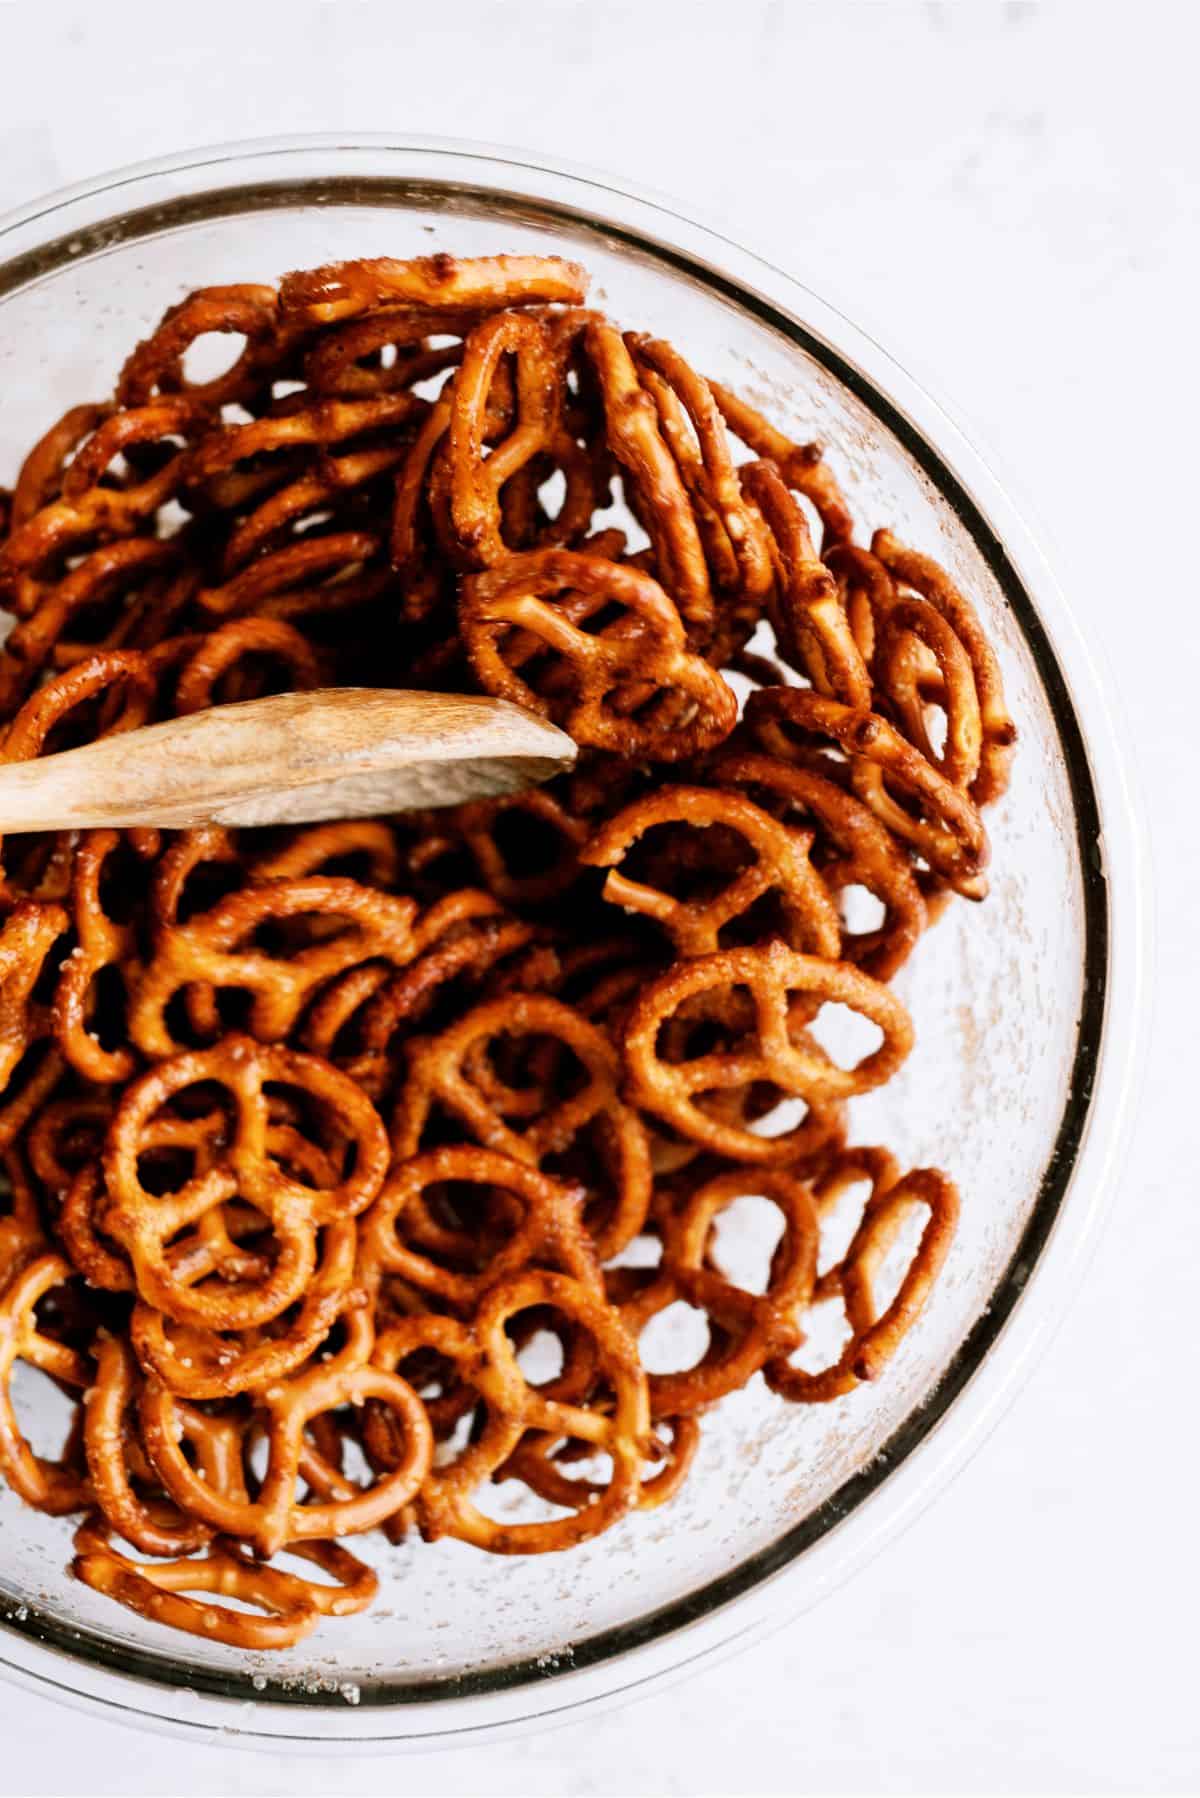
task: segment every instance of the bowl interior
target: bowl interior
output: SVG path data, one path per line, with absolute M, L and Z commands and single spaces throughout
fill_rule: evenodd
M 248 1698 L 337 1705 L 356 1695 L 368 1704 L 544 1678 L 548 1671 L 617 1652 L 718 1602 L 794 1557 L 875 1488 L 932 1425 L 986 1347 L 987 1317 L 1003 1311 L 1029 1268 L 1061 1194 L 1060 1163 L 1082 1103 L 1078 1060 L 1088 941 L 1084 875 L 1061 700 L 1028 602 L 1004 573 L 984 525 L 907 426 L 856 372 L 802 328 L 720 277 L 561 208 L 437 182 L 379 189 L 324 180 L 318 191 L 261 188 L 177 204 L 46 252 L 37 266 L 0 276 L 0 480 L 11 479 L 23 450 L 70 403 L 107 394 L 126 352 L 183 293 L 205 283 L 274 279 L 285 270 L 356 255 L 544 251 L 579 258 L 593 271 L 593 301 L 624 323 L 670 337 L 697 366 L 746 394 L 796 437 L 822 439 L 864 531 L 882 523 L 942 562 L 975 599 L 998 651 L 1021 738 L 1011 793 L 989 816 L 994 891 L 981 909 L 959 901 L 922 943 L 898 985 L 917 1023 L 917 1046 L 901 1077 L 856 1106 L 853 1140 L 888 1144 L 906 1164 L 943 1166 L 961 1184 L 962 1227 L 933 1301 L 881 1383 L 828 1406 L 790 1407 L 755 1382 L 707 1417 L 696 1472 L 669 1508 L 641 1515 L 567 1555 L 505 1561 L 454 1543 L 365 1548 L 384 1576 L 383 1596 L 365 1615 L 330 1622 L 296 1650 L 265 1658 L 173 1635 L 100 1598 L 68 1577 L 70 1524 L 35 1514 L 1 1490 L 0 1600 L 14 1623 L 102 1663 Z M 35 1444 L 55 1429 L 43 1393 L 17 1391 Z M 744 1252 L 755 1249 L 753 1206 L 741 1223 Z M 500 1488 L 497 1511 L 515 1502 Z

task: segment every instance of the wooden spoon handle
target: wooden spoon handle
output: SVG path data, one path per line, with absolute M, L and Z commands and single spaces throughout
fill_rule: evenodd
M 0 833 L 143 825 L 185 828 L 210 823 L 239 826 L 297 823 L 445 806 L 506 794 L 550 778 L 573 764 L 576 746 L 561 730 L 511 703 L 486 697 L 365 689 L 328 689 L 225 705 L 101 739 L 92 745 L 0 768 Z

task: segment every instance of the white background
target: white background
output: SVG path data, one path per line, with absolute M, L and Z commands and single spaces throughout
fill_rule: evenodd
M 1159 976 L 1153 1043 L 1135 1150 L 1102 1249 L 1060 1335 L 1012 1414 L 936 1508 L 824 1608 L 742 1657 L 626 1710 L 522 1743 L 396 1760 L 278 1760 L 136 1735 L 0 1688 L 0 1784 L 5 1792 L 674 1793 L 825 1791 L 1182 1791 L 1200 1784 L 1194 1617 L 1197 1601 L 1196 1103 L 1200 863 L 1193 721 L 1200 659 L 1196 452 L 1200 34 L 1191 2 L 854 0 L 586 0 L 586 4 L 483 0 L 51 5 L 0 3 L 0 206 L 130 160 L 222 138 L 339 127 L 477 136 L 592 164 L 674 193 L 839 302 L 955 407 L 1031 507 L 1077 613 L 1109 662 L 1154 834 Z

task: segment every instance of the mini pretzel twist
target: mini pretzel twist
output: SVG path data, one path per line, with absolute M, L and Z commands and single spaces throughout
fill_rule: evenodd
M 4 1091 L 33 1043 L 46 1034 L 48 1026 L 32 995 L 53 945 L 67 928 L 68 917 L 61 907 L 29 900 L 19 901 L 0 927 L 0 1092 Z
M 181 393 L 195 405 L 213 409 L 254 397 L 278 358 L 278 302 L 274 287 L 245 284 L 197 290 L 167 311 L 154 333 L 138 345 L 126 362 L 117 383 L 116 400 L 121 407 L 141 407 L 160 395 Z M 199 383 L 188 380 L 183 371 L 184 356 L 195 340 L 213 332 L 245 337 L 245 346 L 230 368 L 217 377 Z
M 400 883 L 401 865 L 395 830 L 391 824 L 378 818 L 343 819 L 297 828 L 289 837 L 266 853 L 256 854 L 250 872 L 255 881 L 303 878 L 316 874 L 336 875 L 347 871 L 350 863 L 366 884 L 386 891 Z
M 728 734 L 737 716 L 734 694 L 708 664 L 688 651 L 680 616 L 657 581 L 631 567 L 568 551 L 537 551 L 509 557 L 502 565 L 467 581 L 462 599 L 462 626 L 472 665 L 485 690 L 554 719 L 579 742 L 661 760 L 674 760 L 714 745 Z M 533 683 L 537 677 L 512 665 L 512 641 L 516 632 L 527 633 L 564 662 L 570 682 L 561 693 Z M 585 625 L 615 606 L 621 609 L 616 620 L 589 631 Z M 636 709 L 624 709 L 618 702 L 630 689 L 647 695 Z
M 147 590 L 158 600 L 160 577 L 178 563 L 178 548 L 170 542 L 132 537 L 94 549 L 57 581 L 45 586 L 34 610 L 18 621 L 5 640 L 0 659 L 0 702 L 7 711 L 20 702 L 48 662 L 82 659 L 92 652 L 95 644 L 73 643 L 72 633 L 88 620 L 112 610 L 115 605 L 128 609 L 131 594 L 139 589 Z
M 272 1324 L 272 1331 L 223 1332 L 175 1324 L 165 1313 L 142 1301 L 136 1304 L 130 1318 L 130 1337 L 142 1366 L 157 1377 L 174 1393 L 196 1401 L 231 1398 L 242 1392 L 256 1392 L 296 1372 L 320 1347 L 353 1297 L 358 1233 L 352 1222 L 345 1220 L 326 1224 L 321 1231 L 316 1266 L 296 1304 Z M 253 1278 L 262 1265 L 235 1252 L 220 1253 L 220 1244 L 200 1244 L 173 1263 L 173 1274 L 194 1281 L 212 1268 L 227 1282 L 239 1274 Z
M 591 1288 L 560 1274 L 531 1269 L 498 1282 L 485 1294 L 469 1326 L 438 1317 L 404 1319 L 385 1332 L 375 1347 L 378 1364 L 393 1368 L 427 1345 L 460 1366 L 484 1405 L 484 1426 L 452 1463 L 430 1471 L 415 1506 L 424 1536 L 432 1540 L 447 1534 L 497 1554 L 554 1552 L 601 1533 L 638 1503 L 644 1455 L 649 1451 L 650 1419 L 645 1375 L 618 1313 Z M 524 1434 L 530 1430 L 574 1438 L 611 1457 L 612 1473 L 602 1492 L 567 1517 L 544 1522 L 501 1524 L 486 1515 L 472 1499 L 476 1489 L 506 1462 Z M 550 1307 L 587 1333 L 596 1344 L 597 1368 L 612 1391 L 611 1409 L 546 1399 L 523 1375 L 507 1327 L 524 1309 Z
M 873 664 L 879 627 L 897 598 L 894 580 L 879 558 L 861 545 L 842 539 L 823 548 L 823 559 L 836 580 L 843 605 L 861 655 L 869 669 Z
M 940 566 L 930 558 L 903 547 L 889 530 L 875 532 L 871 549 L 892 575 L 916 592 L 944 618 L 958 640 L 971 665 L 979 708 L 982 739 L 979 770 L 970 784 L 971 798 L 980 806 L 996 801 L 1006 791 L 1017 730 L 1005 702 L 1001 675 L 996 654 L 981 627 L 974 607 Z
M 351 1031 L 356 1046 L 344 1066 L 364 1089 L 378 1098 L 389 1081 L 397 1036 L 411 1035 L 447 988 L 462 984 L 477 989 L 488 971 L 533 941 L 533 927 L 505 915 L 490 897 L 465 890 L 434 906 L 422 919 L 415 936 L 429 947 L 421 948 L 407 967 L 397 973 L 383 963 L 367 963 L 351 970 L 323 992 L 309 1012 L 304 1033 L 307 1047 L 336 1059 L 336 1045 L 343 1030 Z
M 203 1480 L 184 1455 L 179 1444 L 179 1401 L 153 1376 L 147 1380 L 141 1402 L 142 1433 L 148 1455 L 169 1493 L 184 1509 L 218 1529 L 250 1543 L 265 1558 L 291 1543 L 360 1533 L 380 1525 L 411 1501 L 429 1473 L 434 1441 L 424 1407 L 406 1380 L 362 1358 L 370 1345 L 364 1342 L 326 1364 L 320 1363 L 264 1390 L 257 1412 L 267 1443 L 267 1466 L 256 1496 L 248 1499 L 221 1492 Z M 324 1460 L 308 1433 L 314 1421 L 346 1404 L 361 1405 L 370 1399 L 387 1408 L 398 1425 L 406 1447 L 400 1462 L 361 1488 Z M 300 1496 L 300 1481 L 308 1496 Z
M 286 471 L 289 452 L 330 451 L 336 446 L 382 430 L 417 426 L 426 410 L 426 403 L 408 391 L 359 399 L 323 398 L 289 411 L 281 410 L 247 423 L 219 427 L 209 432 L 189 455 L 185 469 L 189 488 L 205 490 L 219 503 L 239 489 L 241 472 L 250 464 L 257 470 L 249 476 L 249 492 L 257 493 L 272 474 L 270 466 L 264 470 L 262 464 L 280 463 Z
M 812 853 L 821 880 L 835 898 L 849 888 L 862 887 L 884 906 L 883 921 L 871 930 L 851 930 L 843 918 L 835 958 L 852 962 L 875 979 L 889 980 L 911 953 L 927 923 L 926 906 L 911 864 L 903 849 L 866 806 L 839 785 L 813 769 L 771 756 L 730 749 L 720 751 L 711 765 L 712 776 L 721 783 L 746 789 L 764 804 L 775 807 L 785 819 L 813 820 L 819 831 Z
M 75 405 L 50 427 L 29 452 L 22 463 L 11 498 L 8 520 L 8 533 L 14 532 L 61 495 L 66 470 L 74 453 L 114 411 L 113 405 L 102 403 Z
M 450 851 L 460 842 L 479 878 L 496 900 L 507 906 L 540 906 L 560 898 L 579 878 L 578 852 L 590 832 L 586 819 L 576 815 L 565 798 L 540 786 L 502 799 L 474 801 L 440 812 L 424 834 L 416 857 L 409 859 L 413 872 L 418 874 L 439 849 Z M 526 823 L 547 848 L 536 857 L 525 854 L 526 867 L 514 865 L 516 858 L 504 851 L 503 836 L 506 829 Z
M 84 1445 L 92 1494 L 107 1524 L 142 1553 L 166 1556 L 187 1554 L 212 1540 L 210 1527 L 163 1502 L 139 1495 L 131 1478 L 129 1446 L 131 1416 L 141 1383 L 138 1368 L 130 1348 L 122 1339 L 106 1335 L 97 1342 L 95 1380 L 88 1392 L 84 1418 Z M 206 1478 L 213 1472 L 211 1463 L 205 1467 Z M 205 1432 L 199 1432 L 199 1444 L 204 1444 Z
M 83 1077 L 103 1086 L 128 1080 L 136 1070 L 136 1057 L 126 1045 L 106 1049 L 93 1029 L 97 980 L 107 970 L 114 970 L 125 991 L 139 969 L 134 927 L 117 921 L 105 910 L 102 886 L 106 870 L 122 848 L 122 834 L 112 829 L 84 832 L 76 851 L 72 871 L 71 907 L 76 943 L 64 964 L 55 989 L 52 1014 L 54 1034 L 66 1058 Z
M 460 259 L 443 253 L 404 261 L 382 258 L 337 263 L 285 276 L 279 287 L 283 318 L 297 325 L 329 325 L 383 307 L 399 306 L 454 315 L 464 312 L 492 312 L 508 307 L 551 302 L 578 304 L 585 296 L 588 278 L 581 266 L 559 258 L 508 255 Z
M 401 966 L 411 957 L 414 902 L 392 897 L 342 877 L 316 876 L 300 879 L 272 881 L 237 892 L 186 924 L 167 926 L 159 936 L 153 956 L 136 986 L 127 1027 L 134 1042 L 146 1056 L 170 1055 L 178 1046 L 171 1035 L 165 1012 L 176 993 L 195 982 L 253 993 L 248 1028 L 263 1041 L 284 1038 L 315 990 L 350 967 L 377 957 Z M 316 938 L 290 956 L 270 954 L 251 946 L 259 930 L 312 916 L 343 927 Z
M 445 446 L 449 523 L 453 547 L 470 568 L 489 568 L 503 562 L 511 551 L 505 540 L 502 506 L 509 484 L 536 464 L 560 471 L 565 479 L 565 496 L 557 518 L 541 535 L 547 543 L 567 543 L 586 532 L 596 503 L 591 461 L 566 429 L 562 417 L 563 376 L 547 327 L 536 317 L 510 311 L 492 316 L 470 332 L 451 392 Z M 488 398 L 502 357 L 514 358 L 515 415 L 511 430 L 485 452 Z
M 663 1252 L 654 1292 L 637 1306 L 638 1322 L 679 1297 L 705 1314 L 711 1337 L 698 1363 L 683 1372 L 650 1375 L 650 1400 L 654 1416 L 681 1417 L 701 1410 L 747 1382 L 766 1362 L 794 1349 L 802 1335 L 802 1320 L 816 1285 L 819 1222 L 812 1195 L 804 1182 L 783 1169 L 734 1168 L 704 1181 L 667 1217 L 663 1230 Z M 768 1200 L 783 1217 L 783 1233 L 773 1253 L 763 1292 L 751 1292 L 720 1270 L 713 1246 L 716 1225 L 727 1208 L 749 1194 Z
M 40 575 L 61 558 L 88 545 L 134 536 L 182 486 L 187 458 L 186 439 L 194 433 L 203 415 L 188 398 L 170 397 L 105 417 L 77 450 L 63 476 L 60 497 L 49 501 L 12 532 L 0 547 L 0 593 L 11 592 L 23 576 Z M 104 480 L 115 458 L 136 450 L 161 446 L 169 450 L 165 459 L 142 479 L 130 478 L 121 486 Z
M 12 1402 L 11 1381 L 17 1361 L 36 1367 L 59 1383 L 83 1392 L 91 1383 L 91 1370 L 86 1356 L 48 1335 L 39 1327 L 36 1311 L 39 1302 L 72 1279 L 72 1268 L 56 1253 L 36 1253 L 12 1273 L 0 1294 L 0 1468 L 9 1485 L 31 1507 L 59 1516 L 82 1508 L 88 1501 L 88 1488 L 83 1473 L 65 1461 L 54 1461 L 35 1453 L 22 1431 Z
M 396 1168 L 362 1224 L 363 1256 L 375 1269 L 395 1275 L 457 1308 L 469 1310 L 495 1281 L 523 1267 L 549 1262 L 585 1282 L 598 1283 L 598 1265 L 582 1222 L 582 1192 L 562 1185 L 520 1161 L 478 1147 L 446 1147 L 414 1158 Z M 450 1184 L 460 1205 L 464 1188 L 476 1192 L 483 1211 L 478 1225 L 434 1232 L 442 1257 L 436 1261 L 408 1240 L 408 1219 L 415 1213 L 427 1213 L 429 1190 Z M 497 1212 L 498 1236 L 488 1213 Z
M 628 332 L 624 341 L 657 408 L 660 429 L 674 457 L 694 510 L 714 587 L 724 596 L 735 596 L 732 608 L 727 601 L 721 610 L 732 614 L 748 636 L 755 626 L 774 585 L 770 546 L 759 509 L 748 503 L 734 467 L 724 423 L 708 383 L 694 371 L 672 345 L 660 339 Z
M 252 617 L 233 620 L 206 636 L 198 649 L 185 663 L 176 684 L 174 711 L 182 717 L 221 702 L 220 686 L 244 677 L 227 695 L 231 701 L 257 697 L 259 692 L 244 679 L 246 659 L 257 658 L 280 664 L 285 671 L 287 691 L 308 691 L 320 686 L 319 664 L 310 644 L 300 632 L 278 618 Z
M 552 1169 L 586 1133 L 596 1131 L 599 1154 L 589 1158 L 589 1186 L 598 1187 L 597 1174 L 602 1167 L 614 1191 L 606 1199 L 590 1205 L 589 1225 L 602 1258 L 616 1253 L 640 1230 L 650 1199 L 650 1162 L 645 1132 L 638 1115 L 618 1096 L 619 1060 L 606 1036 L 569 1007 L 543 994 L 511 993 L 478 1006 L 438 1036 L 411 1045 L 409 1074 L 400 1094 L 392 1127 L 393 1155 L 402 1161 L 418 1152 L 434 1109 L 446 1111 L 475 1142 L 530 1166 Z M 579 1070 L 575 1090 L 560 1098 L 538 1086 L 518 1095 L 489 1079 L 488 1053 L 504 1036 L 545 1039 L 562 1047 Z
M 879 626 L 874 664 L 876 686 L 904 735 L 942 777 L 955 786 L 970 791 L 979 770 L 982 744 L 982 728 L 973 674 L 968 657 L 953 630 L 932 606 L 914 598 L 900 598 L 893 604 Z M 929 733 L 927 713 L 931 702 L 943 710 L 945 725 L 944 746 L 935 750 Z
M 803 513 L 774 464 L 760 461 L 748 465 L 740 471 L 743 488 L 765 518 L 778 571 L 771 615 L 779 653 L 810 680 L 817 691 L 852 705 L 870 706 L 871 682 L 833 578 L 815 551 Z
M 280 1315 L 304 1293 L 317 1268 L 317 1229 L 355 1216 L 369 1205 L 381 1187 L 388 1161 L 386 1134 L 372 1105 L 354 1084 L 318 1058 L 232 1036 L 212 1050 L 187 1052 L 151 1069 L 127 1089 L 110 1125 L 102 1162 L 108 1199 L 102 1218 L 105 1229 L 130 1256 L 140 1296 L 148 1303 L 182 1324 L 218 1331 L 250 1329 Z M 139 1170 L 148 1125 L 181 1094 L 210 1082 L 218 1084 L 233 1107 L 229 1143 L 173 1191 L 157 1195 L 144 1187 Z M 193 1269 L 173 1261 L 168 1249 L 215 1207 L 236 1198 L 250 1205 L 269 1221 L 277 1253 L 262 1277 L 198 1282 Z M 354 1154 L 352 1171 L 329 1186 L 312 1186 L 270 1155 L 268 1082 L 297 1090 Z
M 939 1170 L 919 1169 L 898 1178 L 890 1168 L 881 1181 L 877 1175 L 857 1232 L 839 1265 L 821 1278 L 821 1293 L 841 1292 L 851 1334 L 837 1362 L 820 1373 L 808 1374 L 781 1358 L 766 1364 L 767 1383 L 785 1397 L 801 1402 L 825 1402 L 851 1391 L 860 1383 L 878 1378 L 921 1313 L 950 1249 L 959 1213 L 958 1190 Z M 893 1300 L 883 1308 L 876 1302 L 874 1283 L 908 1215 L 923 1208 L 928 1215 Z
M 678 964 L 647 989 L 634 1006 L 625 1029 L 624 1050 L 630 1090 L 635 1100 L 694 1141 L 737 1159 L 778 1164 L 814 1149 L 830 1128 L 828 1106 L 888 1080 L 912 1048 L 912 1027 L 903 1005 L 887 989 L 850 966 L 797 953 L 776 940 L 760 947 L 725 951 Z M 662 1060 L 658 1046 L 659 1031 L 689 1001 L 738 986 L 748 990 L 753 1009 L 753 1025 L 734 1048 L 675 1063 Z M 696 1096 L 745 1085 L 762 1080 L 807 1103 L 810 1115 L 782 1137 L 765 1138 L 715 1120 L 699 1108 Z M 884 1033 L 881 1045 L 850 1070 L 839 1067 L 793 1022 L 792 998 L 844 1004 L 873 1022 Z
M 377 536 L 363 530 L 342 530 L 285 544 L 232 571 L 222 585 L 206 588 L 199 594 L 199 606 L 213 618 L 236 617 L 251 613 L 258 617 L 291 619 L 346 612 L 378 596 L 388 582 L 386 570 L 370 567 L 380 548 Z
M 931 869 L 963 896 L 978 900 L 986 895 L 989 846 L 979 812 L 969 797 L 947 780 L 883 718 L 876 713 L 850 707 L 810 691 L 777 689 L 753 694 L 746 705 L 746 723 L 751 734 L 773 755 L 787 760 L 798 738 L 801 746 L 832 741 L 845 755 L 854 792 L 884 825 L 925 859 Z
M 774 463 L 789 488 L 802 494 L 812 504 L 823 526 L 822 552 L 853 537 L 853 516 L 833 474 L 824 460 L 821 447 L 815 443 L 797 444 L 771 424 L 755 408 L 724 385 L 710 379 L 709 387 L 730 431 L 748 448 L 753 456 Z
M 584 343 L 601 395 L 610 447 L 622 471 L 628 501 L 651 539 L 656 566 L 686 625 L 702 639 L 711 631 L 714 620 L 714 601 L 704 546 L 679 466 L 664 436 L 654 398 L 643 385 L 630 351 L 618 330 L 605 319 L 593 319 L 584 330 Z
M 414 310 L 408 306 L 381 308 L 323 331 L 305 355 L 304 372 L 308 387 L 314 392 L 354 397 L 408 389 L 457 365 L 462 360 L 462 340 L 480 319 L 472 311 Z M 457 339 L 449 344 L 433 345 L 433 337 Z M 390 362 L 383 361 L 382 352 L 395 352 Z
M 586 865 L 609 869 L 602 895 L 612 904 L 653 918 L 670 936 L 680 956 L 704 956 L 722 947 L 721 932 L 742 920 L 756 904 L 771 895 L 778 900 L 783 930 L 790 946 L 832 959 L 837 956 L 841 935 L 836 911 L 808 856 L 812 835 L 788 829 L 740 795 L 682 786 L 659 790 L 609 819 L 591 839 L 580 857 Z M 751 859 L 711 896 L 706 895 L 710 882 L 701 882 L 702 898 L 680 900 L 655 886 L 628 878 L 619 865 L 648 830 L 665 825 L 685 827 L 702 834 L 717 829 L 732 833 Z
M 77 1530 L 72 1573 L 83 1582 L 151 1621 L 239 1649 L 254 1651 L 291 1647 L 312 1632 L 323 1614 L 344 1615 L 365 1609 L 379 1589 L 376 1575 L 340 1545 L 330 1542 L 296 1544 L 292 1549 L 334 1576 L 335 1585 L 308 1580 L 252 1560 L 232 1539 L 218 1538 L 204 1553 L 159 1563 L 134 1562 L 112 1547 L 107 1529 L 91 1520 Z M 190 1592 L 229 1597 L 264 1614 L 260 1615 L 187 1596 Z
M 563 1466 L 586 1456 L 589 1444 L 555 1437 L 549 1433 L 528 1432 L 493 1477 L 519 1479 L 546 1502 L 576 1511 L 595 1502 L 606 1490 L 602 1482 L 563 1472 Z M 653 1434 L 646 1445 L 647 1457 L 659 1467 L 652 1475 L 644 1472 L 636 1507 L 639 1511 L 656 1509 L 670 1502 L 685 1483 L 700 1445 L 700 1428 L 696 1416 L 687 1415 L 673 1418 L 655 1418 Z M 664 1443 L 660 1433 L 665 1430 L 668 1440 Z

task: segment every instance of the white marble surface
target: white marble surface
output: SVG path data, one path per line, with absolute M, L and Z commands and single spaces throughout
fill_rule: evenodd
M 1199 863 L 1190 765 L 1200 626 L 1189 532 L 1195 519 L 1197 374 L 1194 343 L 1200 167 L 1195 80 L 1200 31 L 1185 0 L 892 4 L 688 0 L 426 5 L 390 0 L 44 6 L 0 3 L 0 206 L 120 163 L 206 140 L 321 128 L 399 129 L 520 143 L 672 190 L 843 303 L 957 408 L 1032 504 L 1069 595 L 1112 667 L 1154 834 L 1159 976 L 1149 1076 L 1125 1187 L 1084 1290 L 1019 1405 L 932 1513 L 821 1611 L 738 1659 L 630 1708 L 523 1743 L 404 1760 L 285 1761 L 137 1736 L 0 1687 L 0 1790 L 54 1793 L 554 1793 L 1186 1791 L 1200 1779 L 1193 1617 L 1197 1601 L 1194 1274 L 1198 1196 L 1191 1130 Z

